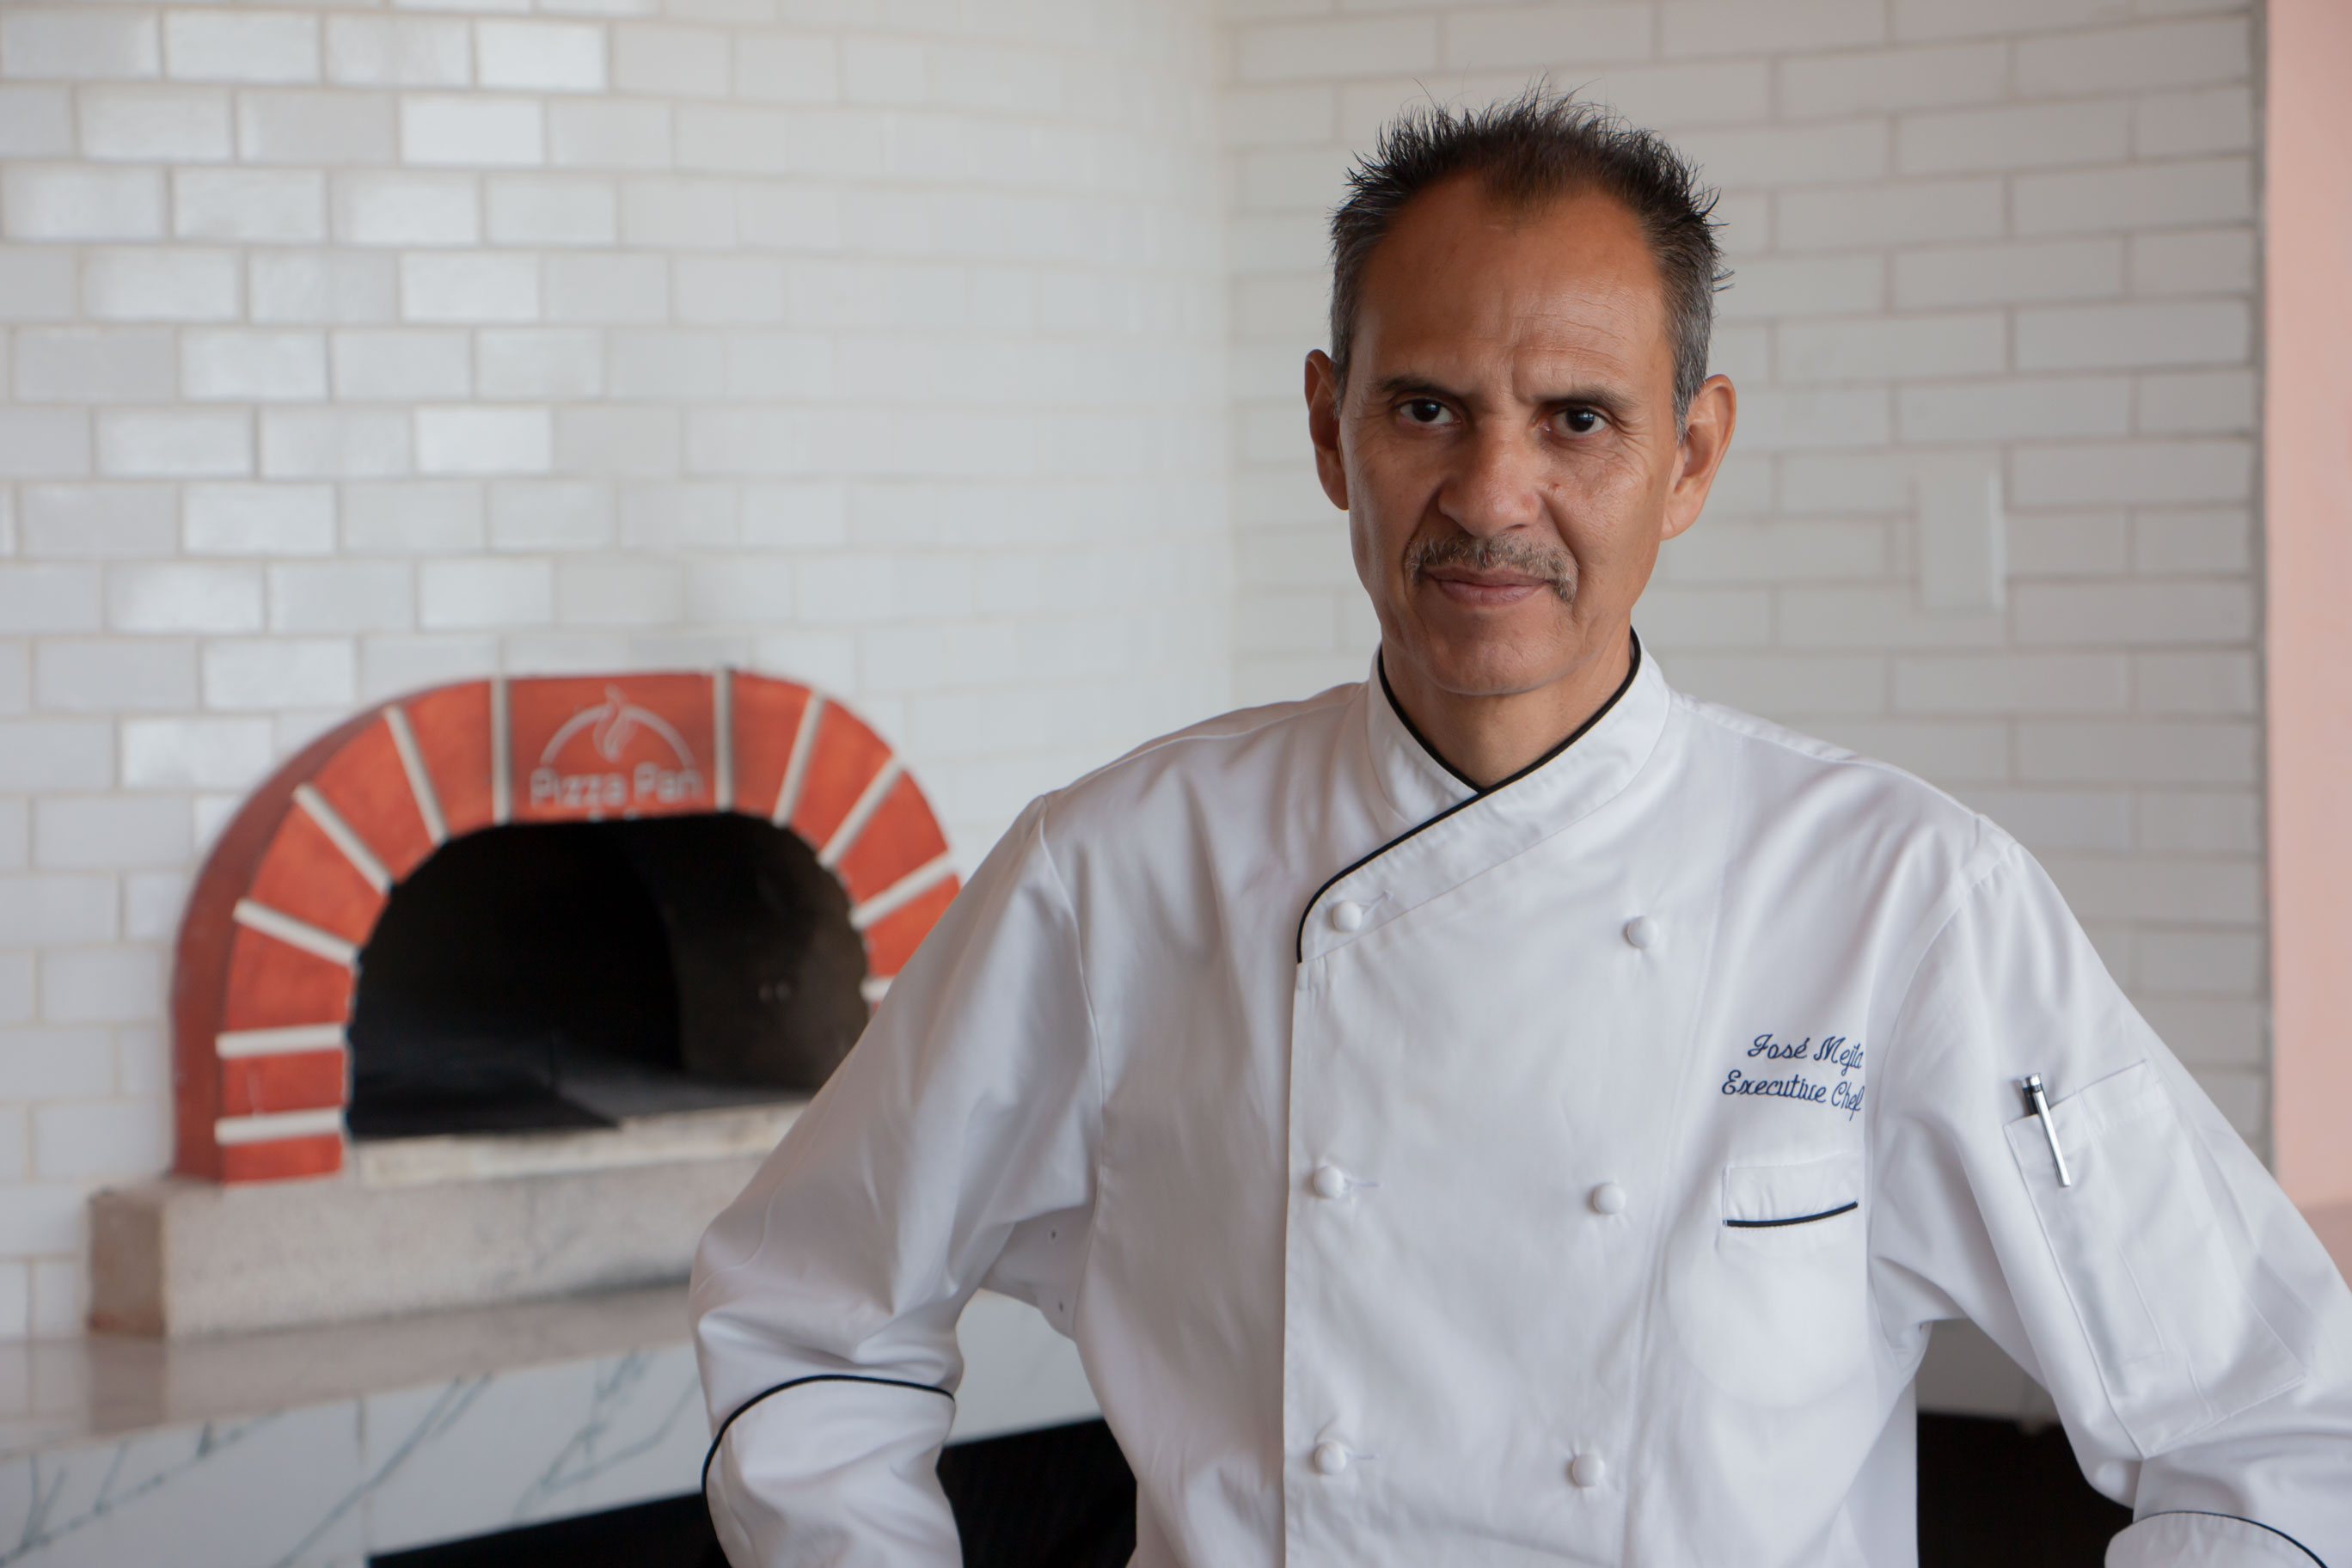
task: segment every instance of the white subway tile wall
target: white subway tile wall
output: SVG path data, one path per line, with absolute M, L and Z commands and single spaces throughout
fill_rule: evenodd
M 970 864 L 1028 797 L 1149 736 L 1225 707 L 1232 697 L 1223 215 L 1216 124 L 1218 21 L 1204 0 L 1081 0 L 878 8 L 735 0 L 101 5 L 38 0 L 0 7 L 0 1337 L 79 1330 L 86 1193 L 163 1169 L 171 1156 L 165 990 L 181 898 L 241 793 L 342 712 L 405 689 L 489 673 L 735 664 L 821 683 L 857 706 L 910 760 Z
M 1323 228 L 1349 159 L 1400 106 L 1486 101 L 1545 76 L 1668 133 L 1718 186 L 1730 267 L 1714 357 L 1741 392 L 1736 447 L 1701 523 L 1668 547 L 1636 626 L 1682 685 L 1916 770 L 2002 823 L 2043 858 L 2119 979 L 2236 1124 L 2263 1146 L 2268 1097 L 2256 659 L 2254 17 L 2231 0 L 1642 0 L 1511 5 L 1232 0 L 1223 124 L 1230 175 L 1238 695 L 1261 701 L 1361 677 L 1377 636 L 1349 567 L 1343 519 L 1322 500 L 1306 455 L 1300 358 L 1326 342 Z M 2009 573 L 2000 609 L 1927 610 L 1918 577 L 1917 480 L 1956 460 L 2000 478 Z

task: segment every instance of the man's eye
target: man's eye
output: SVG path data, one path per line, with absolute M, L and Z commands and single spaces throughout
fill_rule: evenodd
M 1600 428 L 1603 422 L 1602 417 L 1596 411 L 1587 408 L 1563 410 L 1557 417 L 1561 427 L 1570 433 L 1580 435 L 1589 434 Z
M 1438 425 L 1450 419 L 1451 411 L 1442 403 L 1433 399 L 1410 399 L 1402 407 L 1408 419 L 1420 425 Z

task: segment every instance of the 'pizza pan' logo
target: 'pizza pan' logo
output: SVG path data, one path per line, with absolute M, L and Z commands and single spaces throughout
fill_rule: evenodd
M 631 702 L 617 685 L 606 685 L 604 701 L 579 710 L 554 731 L 528 777 L 530 805 L 537 810 L 582 811 L 598 815 L 677 807 L 700 799 L 707 790 L 703 774 L 688 742 L 674 725 L 651 709 Z

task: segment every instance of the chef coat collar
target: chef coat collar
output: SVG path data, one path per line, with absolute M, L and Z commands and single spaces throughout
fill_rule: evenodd
M 1373 918 L 1355 929 L 1361 932 L 1559 831 L 1619 795 L 1648 759 L 1664 728 L 1671 695 L 1662 674 L 1634 638 L 1627 678 L 1599 710 L 1549 752 L 1502 781 L 1480 790 L 1441 762 L 1395 702 L 1377 660 L 1367 687 L 1367 741 L 1374 776 L 1406 826 L 1389 841 L 1335 875 L 1319 889 L 1302 913 L 1297 947 L 1302 963 L 1352 939 L 1313 919 L 1316 909 L 1343 900 L 1360 904 Z
M 1481 786 L 1454 768 L 1425 738 L 1397 700 L 1378 649 L 1369 686 L 1373 695 L 1366 706 L 1370 752 L 1381 790 L 1405 826 L 1417 829 L 1430 819 L 1473 798 L 1507 790 L 1547 767 L 1605 721 L 1633 687 L 1647 662 L 1637 635 L 1629 630 L 1631 655 L 1627 675 L 1600 709 L 1540 756 L 1492 785 Z

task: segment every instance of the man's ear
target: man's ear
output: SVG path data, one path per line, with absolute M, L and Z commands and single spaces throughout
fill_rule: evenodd
M 1671 539 L 1686 531 L 1698 517 L 1730 443 L 1736 419 L 1737 393 L 1728 378 L 1719 374 L 1709 377 L 1691 400 L 1676 455 L 1675 471 L 1667 502 L 1661 538 Z
M 1326 352 L 1311 351 L 1305 362 L 1305 392 L 1307 406 L 1310 438 L 1314 447 L 1318 479 L 1326 494 L 1334 506 L 1345 511 L 1349 507 L 1347 483 L 1339 440 L 1339 405 L 1340 392 L 1335 365 Z

